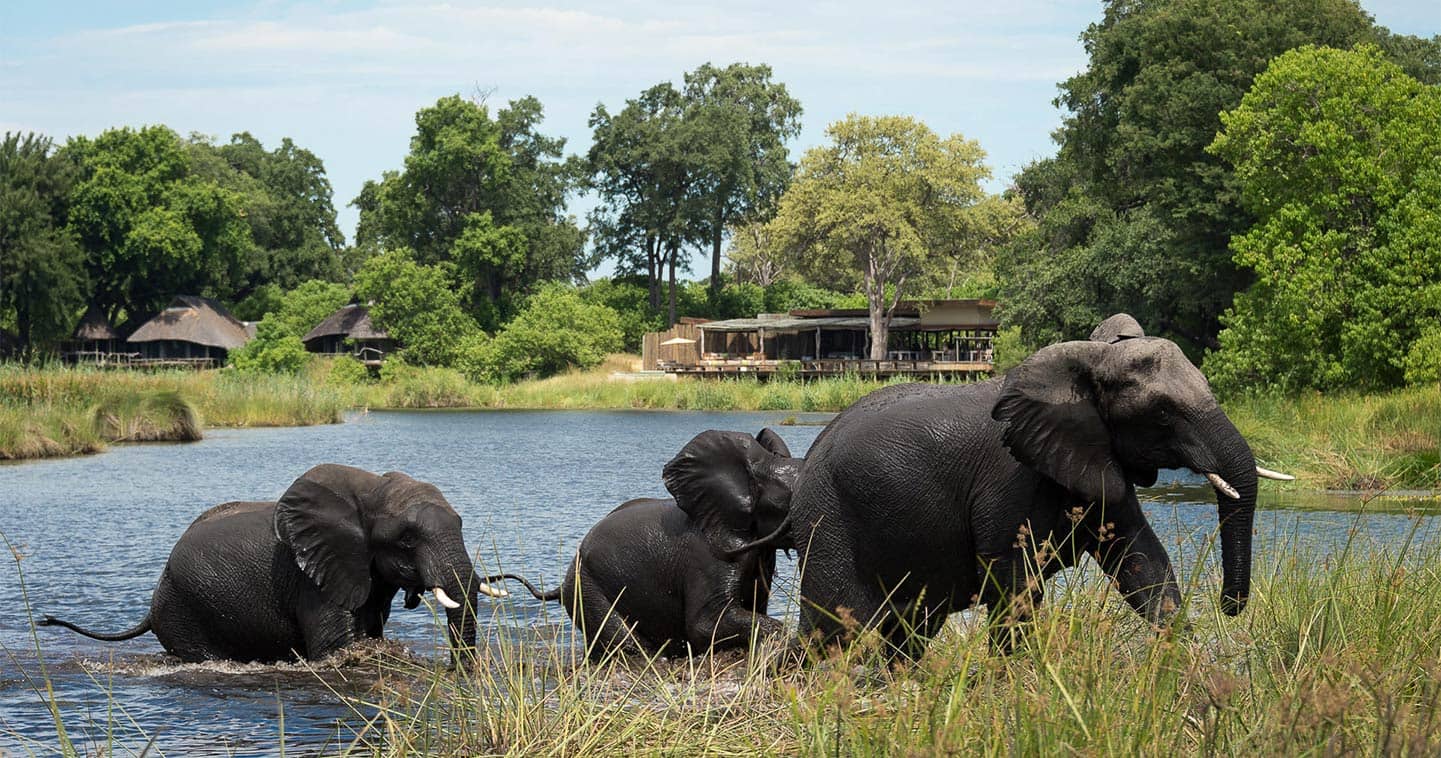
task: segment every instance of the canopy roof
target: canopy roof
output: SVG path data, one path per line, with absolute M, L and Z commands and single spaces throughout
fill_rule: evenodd
M 862 330 L 869 328 L 869 319 L 865 317 L 826 317 L 812 318 L 790 317 L 773 318 L 746 318 L 707 322 L 695 325 L 699 330 L 719 332 L 737 332 L 764 331 L 768 333 L 793 332 L 808 331 L 818 329 L 847 330 L 851 329 Z M 896 317 L 891 320 L 891 329 L 900 329 L 917 326 L 919 318 L 903 317 Z
M 129 338 L 131 343 L 169 340 L 186 342 L 229 350 L 240 347 L 250 340 L 250 336 L 244 324 L 232 316 L 225 307 L 216 301 L 198 296 L 181 295 L 176 297 L 165 310 L 140 326 Z
M 320 338 L 337 335 L 359 340 L 381 340 L 388 339 L 387 333 L 374 327 L 369 315 L 367 307 L 359 304 L 348 304 L 334 312 L 303 336 L 302 341 L 307 342 Z

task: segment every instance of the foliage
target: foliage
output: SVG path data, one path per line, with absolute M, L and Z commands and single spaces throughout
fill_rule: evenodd
M 280 298 L 279 305 L 263 317 L 256 326 L 256 337 L 230 354 L 231 362 L 237 369 L 270 373 L 298 373 L 307 363 L 310 357 L 300 339 L 332 313 L 350 300 L 349 289 L 343 285 L 311 279 Z
M 994 370 L 998 373 L 1002 373 L 1019 364 L 1027 358 L 1035 350 L 1025 343 L 1020 326 L 1010 326 L 999 329 L 993 343 L 993 362 Z
M 597 279 L 580 290 L 581 298 L 587 302 L 605 306 L 615 311 L 619 319 L 623 350 L 632 353 L 640 353 L 644 334 L 664 329 L 664 316 L 650 305 L 646 286 L 631 277 Z
M 998 262 L 1005 322 L 1023 326 L 1029 338 L 1042 342 L 1085 335 L 1097 320 L 1120 310 L 1134 314 L 1150 333 L 1176 338 L 1195 353 L 1204 347 L 1215 348 L 1220 315 L 1250 282 L 1250 272 L 1235 264 L 1225 249 L 1232 236 L 1244 233 L 1253 223 L 1252 213 L 1240 204 L 1237 179 L 1219 157 L 1205 150 L 1220 127 L 1219 112 L 1235 107 L 1269 59 L 1308 42 L 1342 47 L 1379 36 L 1391 40 L 1353 0 L 1240 0 L 1216 4 L 1207 0 L 1161 0 L 1143 3 L 1109 0 L 1103 19 L 1081 35 L 1090 59 L 1086 70 L 1062 83 L 1057 105 L 1068 113 L 1057 135 L 1059 155 L 1030 164 L 1016 179 L 1017 190 L 1039 227 L 1021 237 Z M 1399 49 L 1424 41 L 1396 38 Z
M 1205 364 L 1214 384 L 1224 391 L 1271 386 L 1283 389 L 1398 386 L 1404 379 L 1408 351 L 1427 325 L 1441 320 L 1441 91 L 1412 79 L 1371 45 L 1344 51 L 1308 46 L 1277 57 L 1236 109 L 1222 115 L 1224 129 L 1214 142 L 1214 152 L 1234 165 L 1243 204 L 1258 220 L 1252 229 L 1232 242 L 1237 263 L 1255 272 L 1255 282 L 1226 314 L 1220 349 Z
M 581 273 L 584 235 L 564 212 L 565 197 L 574 180 L 562 157 L 565 140 L 541 135 L 536 129 L 543 116 L 540 102 L 531 96 L 512 102 L 492 119 L 486 105 L 453 95 L 417 112 L 415 133 L 402 172 L 387 172 L 379 182 L 367 182 L 354 203 L 360 210 L 358 244 L 373 249 L 410 249 L 420 265 L 454 264 L 457 277 L 467 285 L 469 311 L 490 328 L 506 317 L 512 299 L 531 291 L 542 281 L 573 279 Z
M 684 76 L 685 121 L 694 135 L 692 159 L 695 222 L 701 238 L 710 242 L 712 255 L 711 292 L 719 294 L 723 239 L 731 225 L 769 220 L 793 173 L 785 143 L 799 134 L 802 108 L 781 83 L 772 83 L 770 66 L 734 63 L 722 69 L 707 63 Z
M 1441 382 L 1441 328 L 1433 325 L 1423 333 L 1411 346 L 1407 354 L 1405 365 L 1405 379 L 1408 385 L 1416 385 Z
M 49 343 L 66 335 L 73 327 L 76 313 L 83 309 L 86 285 L 83 253 L 73 233 L 66 226 L 72 185 L 78 172 L 69 157 L 55 154 L 50 139 L 32 134 L 6 133 L 0 145 L 0 323 L 12 318 L 21 350 L 35 343 Z
M 545 286 L 529 298 L 518 314 L 495 337 L 486 349 L 486 372 L 493 380 L 512 381 L 526 375 L 548 376 L 571 368 L 589 368 L 599 364 L 607 354 L 621 350 L 622 340 L 620 316 L 609 307 L 589 302 L 574 288 L 556 283 Z
M 398 354 L 404 361 L 418 365 L 451 366 L 459 358 L 460 348 L 468 336 L 480 329 L 474 320 L 462 310 L 459 297 L 449 277 L 450 267 L 445 264 L 425 265 L 416 262 L 408 249 L 385 252 L 369 259 L 355 277 L 355 295 L 360 300 L 370 302 L 369 312 L 373 323 L 403 345 Z
M 910 283 L 937 260 L 974 254 L 966 243 L 967 213 L 983 196 L 978 182 L 989 175 L 980 146 L 957 135 L 942 139 L 922 123 L 906 116 L 872 117 L 852 115 L 826 129 L 832 144 L 807 150 L 794 182 L 783 198 L 772 232 L 781 244 L 798 252 L 801 270 L 815 278 L 842 272 L 862 284 L 871 315 L 871 358 L 884 358 L 889 317 Z
M 324 381 L 340 386 L 347 387 L 369 384 L 372 378 L 369 370 L 361 361 L 350 355 L 344 355 L 328 358 L 322 358 L 319 362 L 325 365 Z

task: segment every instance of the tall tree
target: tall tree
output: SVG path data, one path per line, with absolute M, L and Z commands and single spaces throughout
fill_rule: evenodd
M 768 220 L 793 173 L 785 143 L 800 133 L 801 104 L 789 94 L 784 84 L 772 82 L 770 66 L 734 63 L 722 69 L 708 63 L 686 74 L 682 95 L 686 111 L 684 117 L 694 134 L 693 169 L 697 175 L 691 189 L 696 193 L 697 220 L 710 244 L 711 259 L 710 290 L 713 298 L 721 288 L 722 241 L 729 228 L 740 223 Z
M 1441 90 L 1422 84 L 1385 59 L 1379 48 L 1367 45 L 1347 51 L 1307 46 L 1277 57 L 1236 108 L 1222 115 L 1223 129 L 1211 149 L 1234 166 L 1246 208 L 1257 216 L 1256 225 L 1232 241 L 1237 263 L 1255 272 L 1256 281 L 1225 315 L 1221 350 L 1209 356 L 1206 365 L 1215 382 L 1228 389 L 1274 385 L 1284 389 L 1393 386 L 1402 383 L 1410 348 L 1441 319 Z
M 60 338 L 68 332 L 84 302 L 85 276 L 84 255 L 74 235 L 66 226 L 70 192 L 78 170 L 69 158 L 54 153 L 51 139 L 33 134 L 6 133 L 0 145 L 0 319 L 12 314 L 21 349 Z
M 80 163 L 81 176 L 72 194 L 69 222 L 86 253 L 86 268 L 93 290 L 93 301 L 113 320 L 122 309 L 133 315 L 162 308 L 176 293 L 193 293 L 228 299 L 244 284 L 256 250 L 245 215 L 245 197 L 191 171 L 191 156 L 184 141 L 165 126 L 150 126 L 139 129 L 111 129 L 92 139 L 80 137 L 69 140 L 62 152 Z
M 990 175 L 980 146 L 956 133 L 944 139 L 918 120 L 900 116 L 872 117 L 852 115 L 826 129 L 831 144 L 808 150 L 773 222 L 774 233 L 786 246 L 796 251 L 802 268 L 811 271 L 850 270 L 862 282 L 869 309 L 872 360 L 885 358 L 890 321 L 910 282 L 938 258 L 965 254 L 969 211 L 984 197 L 978 182 Z
M 1346 47 L 1356 42 L 1381 38 L 1426 66 L 1425 41 L 1395 38 L 1376 26 L 1354 0 L 1239 0 L 1217 3 L 1206 0 L 1108 0 L 1103 19 L 1081 35 L 1090 60 L 1086 70 L 1063 82 L 1056 104 L 1068 113 L 1057 135 L 1059 155 L 1028 166 L 1015 182 L 1039 228 L 1019 241 L 1000 266 L 1007 322 L 1022 325 L 1033 343 L 1085 333 L 1098 317 L 1121 309 L 1135 314 L 1151 332 L 1173 336 L 1193 350 L 1215 347 L 1220 315 L 1250 279 L 1250 273 L 1236 266 L 1226 248 L 1231 236 L 1245 232 L 1254 219 L 1238 201 L 1239 189 L 1229 168 L 1205 150 L 1220 126 L 1219 112 L 1235 107 L 1267 61 L 1291 48 L 1310 43 Z
M 671 84 L 664 83 L 651 87 L 614 116 L 601 104 L 592 114 L 593 143 L 588 158 L 591 185 L 603 200 L 591 217 L 599 249 L 617 257 L 622 273 L 646 272 L 649 277 L 652 306 L 660 308 L 660 281 L 669 276 L 669 324 L 677 321 L 677 269 L 685 267 L 680 254 L 687 245 L 704 238 L 697 217 L 694 187 L 698 179 L 694 161 L 700 150 L 697 140 L 698 131 L 686 119 L 684 98 Z
M 419 264 L 455 263 L 471 299 L 471 309 L 487 327 L 496 325 L 509 307 L 509 298 L 529 292 L 541 281 L 575 278 L 582 272 L 584 237 L 572 219 L 564 215 L 565 197 L 575 181 L 562 158 L 564 140 L 543 136 L 537 130 L 543 111 L 534 97 L 513 101 L 492 118 L 486 105 L 454 95 L 416 113 L 417 129 L 401 172 L 387 172 L 379 182 L 367 182 L 353 204 L 361 210 L 357 243 L 379 249 L 411 248 Z

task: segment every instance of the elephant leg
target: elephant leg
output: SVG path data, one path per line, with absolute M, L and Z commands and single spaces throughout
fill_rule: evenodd
M 1144 618 L 1156 625 L 1164 625 L 1180 608 L 1181 596 L 1167 552 L 1150 526 L 1142 520 L 1130 533 L 1101 542 L 1095 549 L 1095 557 L 1105 572 L 1115 583 L 1129 605 Z
M 748 646 L 753 638 L 757 640 L 780 635 L 784 632 L 783 624 L 774 618 L 748 610 L 737 601 L 731 600 L 717 612 L 709 612 L 704 609 L 687 610 L 688 641 L 694 650 L 715 650 Z
M 659 652 L 660 646 L 636 634 L 631 624 L 627 623 L 615 607 L 616 602 L 587 576 L 582 575 L 578 582 L 579 594 L 570 601 L 578 604 L 578 613 L 573 612 L 587 643 L 587 657 L 597 663 L 611 653 L 631 654 L 636 653 Z
M 1016 552 L 984 563 L 980 600 L 988 606 L 988 625 L 992 649 L 1005 654 L 1010 653 L 1027 637 L 1034 612 L 1044 598 L 1044 577 L 1034 564 L 1034 560 L 1027 552 Z
M 295 651 L 307 660 L 319 660 L 347 646 L 357 639 L 355 618 L 352 613 L 326 601 L 316 593 L 313 597 L 301 599 L 298 621 L 304 638 L 305 649 Z
M 942 628 L 949 614 L 949 603 L 944 600 L 932 603 L 922 597 L 903 609 L 898 609 L 887 615 L 880 628 L 887 643 L 887 653 L 893 665 L 903 660 L 912 662 L 917 661 L 924 655 L 932 639 Z

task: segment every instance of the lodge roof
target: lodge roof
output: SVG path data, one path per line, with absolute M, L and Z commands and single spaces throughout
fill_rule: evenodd
M 734 319 L 697 324 L 695 328 L 706 331 L 729 332 L 746 332 L 763 330 L 768 333 L 809 330 L 820 328 L 833 329 L 865 329 L 869 327 L 869 319 L 865 317 L 798 317 L 779 315 L 778 316 Z M 891 328 L 900 329 L 916 326 L 920 319 L 911 317 L 894 317 L 891 321 Z
M 240 347 L 250 340 L 251 335 L 245 324 L 237 319 L 219 302 L 198 296 L 177 295 L 169 307 L 141 325 L 129 338 L 129 342 L 146 342 L 168 340 L 180 341 L 228 350 Z
M 73 339 L 86 341 L 99 340 L 112 340 L 119 339 L 119 335 L 98 306 L 91 304 L 78 324 L 73 334 Z
M 366 306 L 358 304 L 350 304 L 344 306 L 331 314 L 319 324 L 304 335 L 301 342 L 307 342 L 328 336 L 339 335 L 358 340 L 383 340 L 389 338 L 387 333 L 374 327 Z

